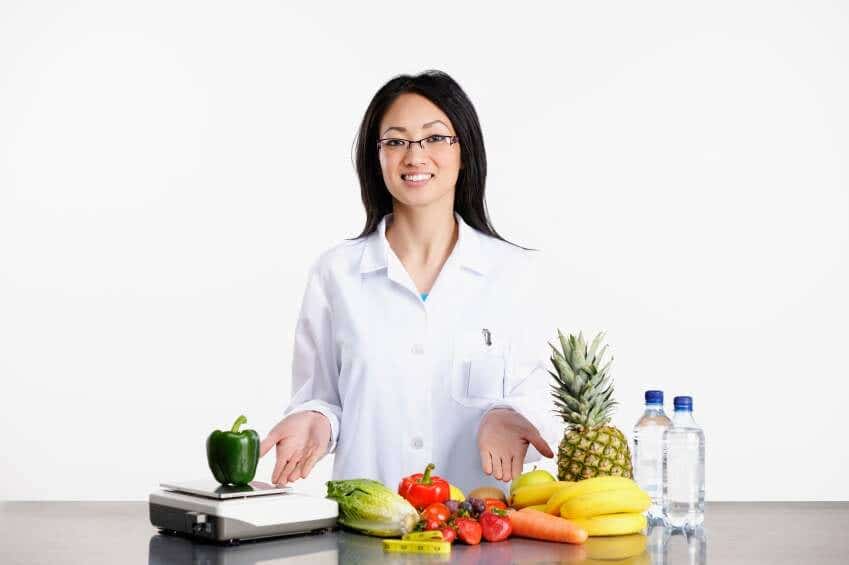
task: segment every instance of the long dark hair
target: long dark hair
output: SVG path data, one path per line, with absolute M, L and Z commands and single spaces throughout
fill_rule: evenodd
M 459 172 L 455 188 L 454 209 L 468 225 L 489 236 L 505 241 L 495 230 L 489 218 L 485 201 L 486 159 L 483 137 L 477 114 L 470 100 L 459 84 L 446 73 L 436 70 L 429 70 L 417 75 L 399 75 L 392 79 L 377 91 L 366 110 L 355 142 L 356 150 L 355 164 L 361 187 L 361 197 L 366 213 L 365 225 L 358 239 L 374 232 L 383 216 L 392 211 L 392 197 L 384 183 L 378 156 L 379 124 L 386 110 L 402 93 L 413 93 L 425 97 L 442 110 L 449 118 L 459 139 L 462 165 Z

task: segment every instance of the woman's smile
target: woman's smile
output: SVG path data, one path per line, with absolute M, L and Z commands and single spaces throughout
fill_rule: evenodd
M 425 186 L 435 175 L 431 173 L 412 173 L 408 174 L 402 174 L 401 177 L 404 182 L 404 185 L 409 188 L 417 188 Z

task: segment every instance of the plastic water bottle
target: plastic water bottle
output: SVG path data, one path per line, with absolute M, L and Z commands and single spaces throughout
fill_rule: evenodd
M 673 424 L 663 411 L 663 392 L 658 390 L 650 390 L 645 392 L 645 410 L 643 415 L 637 423 L 633 431 L 634 449 L 634 477 L 639 486 L 648 493 L 652 501 L 652 505 L 648 512 L 651 519 L 657 519 L 662 518 L 662 480 L 663 434 Z
M 663 441 L 664 446 L 663 465 L 663 510 L 666 521 L 672 528 L 694 529 L 703 523 L 704 515 L 705 457 L 705 442 L 704 433 L 692 417 L 692 398 L 688 396 L 674 397 L 674 405 L 673 426 L 664 432 Z

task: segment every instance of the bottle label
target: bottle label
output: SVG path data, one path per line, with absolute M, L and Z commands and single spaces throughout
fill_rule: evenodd
M 668 448 L 667 463 L 667 496 L 670 501 L 681 502 L 698 502 L 700 489 L 699 480 L 699 437 L 691 435 L 671 437 Z

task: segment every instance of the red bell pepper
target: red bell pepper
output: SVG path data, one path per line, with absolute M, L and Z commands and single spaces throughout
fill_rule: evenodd
M 424 473 L 418 473 L 402 479 L 398 488 L 398 493 L 412 504 L 419 511 L 433 503 L 447 501 L 450 497 L 450 488 L 449 483 L 437 476 L 432 476 L 431 472 L 436 466 L 431 463 L 427 465 Z
M 512 525 L 509 518 L 504 511 L 498 508 L 493 508 L 482 513 L 479 519 L 483 537 L 489 542 L 496 542 L 506 540 L 512 532 Z

